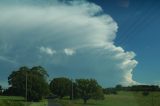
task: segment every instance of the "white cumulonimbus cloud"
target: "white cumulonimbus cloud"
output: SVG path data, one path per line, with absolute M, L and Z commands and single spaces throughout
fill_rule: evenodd
M 52 55 L 56 53 L 56 50 L 54 50 L 48 47 L 42 47 L 44 46 L 40 47 L 40 51 L 49 55 Z
M 73 49 L 69 48 L 65 48 L 64 51 L 65 54 L 69 56 L 70 56 L 76 53 L 77 52 Z
M 103 86 L 111 86 L 117 84 L 122 84 L 126 85 L 135 84 L 138 83 L 132 79 L 132 73 L 138 62 L 134 58 L 136 53 L 132 52 L 126 51 L 122 48 L 114 45 L 114 41 L 118 27 L 117 23 L 113 20 L 111 16 L 104 14 L 100 6 L 95 4 L 84 1 L 60 2 L 55 2 L 50 5 L 43 3 L 36 3 L 31 0 L 28 3 L 24 2 L 13 3 L 3 2 L 0 7 L 0 58 L 0 63 L 4 63 L 0 65 L 3 70 L 7 70 L 12 71 L 13 67 L 15 68 L 23 65 L 27 65 L 31 66 L 36 65 L 41 65 L 45 67 L 48 71 L 51 76 L 65 76 L 77 78 L 94 78 L 98 80 Z M 10 67 L 3 65 L 7 63 L 8 59 L 12 60 Z M 1 71 L 0 75 L 2 75 Z

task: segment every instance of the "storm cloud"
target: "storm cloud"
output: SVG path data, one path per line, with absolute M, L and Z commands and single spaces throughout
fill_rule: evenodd
M 133 74 L 132 73 L 138 62 L 133 58 L 137 55 L 131 51 L 126 51 L 121 47 L 114 45 L 114 40 L 116 37 L 118 26 L 116 22 L 108 14 L 104 14 L 102 8 L 95 4 L 84 1 L 75 2 L 75 1 L 66 2 L 62 1 L 62 2 L 57 1 L 52 3 L 47 2 L 43 3 L 39 2 L 37 3 L 30 1 L 27 2 L 24 0 L 24 2 L 9 3 L 8 1 L 1 3 L 0 10 L 0 64 L 1 69 L 0 74 L 0 81 L 7 79 L 8 74 L 14 69 L 16 69 L 20 66 L 24 66 L 25 65 L 29 66 L 40 65 L 44 66 L 48 71 L 50 77 L 65 76 L 73 78 L 94 78 L 98 80 L 103 86 L 112 86 L 116 84 L 121 84 L 125 85 L 136 84 L 137 82 L 132 79 Z

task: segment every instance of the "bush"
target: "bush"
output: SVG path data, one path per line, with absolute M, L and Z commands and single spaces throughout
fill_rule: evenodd
M 107 95 L 113 94 L 116 95 L 119 93 L 113 88 L 106 88 L 108 89 L 103 89 L 103 93 Z
M 147 91 L 145 91 L 143 92 L 142 93 L 143 96 L 148 96 L 149 94 L 149 92 Z

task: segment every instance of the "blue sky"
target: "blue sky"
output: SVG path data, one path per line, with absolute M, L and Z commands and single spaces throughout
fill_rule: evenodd
M 159 60 L 160 48 L 159 49 L 160 41 L 159 43 L 160 35 L 159 37 L 160 31 L 160 1 L 158 0 L 107 0 L 103 1 L 99 0 L 90 0 L 95 2 L 96 4 L 101 5 L 104 11 L 112 16 L 112 17 L 118 24 L 119 28 L 116 39 L 115 41 L 116 45 L 120 45 L 126 50 L 133 50 L 136 54 L 136 59 L 139 63 L 135 69 L 134 73 L 133 78 L 141 82 L 148 83 L 152 83 L 157 82 L 160 80 L 159 76 L 160 74 L 160 70 L 159 66 L 160 64 Z
M 49 72 L 50 78 L 65 76 L 71 78 L 95 78 L 103 87 L 114 86 L 117 84 L 129 85 L 136 84 L 160 84 L 159 74 L 160 76 L 159 67 L 159 40 L 160 14 L 160 2 L 153 0 L 95 0 L 83 1 L 64 2 L 56 0 L 55 1 L 45 0 L 47 1 L 39 0 L 34 1 L 30 0 L 0 0 L 0 41 L 0 80 L 0 84 L 7 86 L 7 77 L 13 70 L 17 70 L 21 66 L 26 66 L 31 67 L 37 65 L 43 66 Z

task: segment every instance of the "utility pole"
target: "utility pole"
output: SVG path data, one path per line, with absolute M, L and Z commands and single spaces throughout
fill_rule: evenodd
M 72 81 L 72 101 L 74 97 L 73 98 L 74 94 L 74 92 L 73 88 L 74 90 L 73 85 L 73 78 Z
M 26 101 L 25 106 L 27 106 L 27 85 L 28 81 L 27 83 L 28 77 L 27 79 L 28 75 L 27 77 L 27 70 L 26 73 L 26 92 L 25 93 L 26 97 Z

